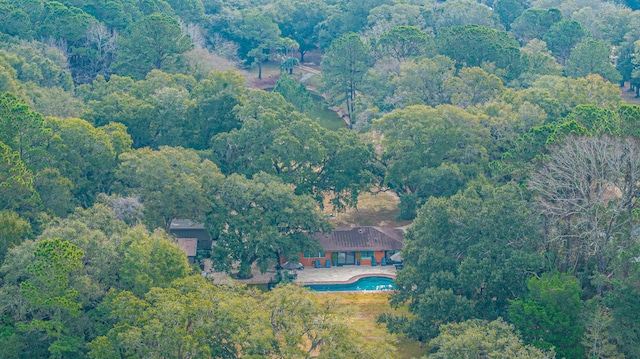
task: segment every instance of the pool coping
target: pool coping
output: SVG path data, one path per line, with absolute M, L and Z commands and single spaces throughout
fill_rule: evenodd
M 393 279 L 397 278 L 395 274 L 381 273 L 373 273 L 371 274 L 362 274 L 356 275 L 352 277 L 345 281 L 321 281 L 305 282 L 293 281 L 297 284 L 304 285 L 322 285 L 343 284 L 351 284 L 357 281 L 362 278 L 371 277 L 383 277 Z

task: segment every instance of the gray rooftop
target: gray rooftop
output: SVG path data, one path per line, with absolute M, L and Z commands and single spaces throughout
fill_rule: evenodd
M 194 222 L 194 221 L 187 219 L 175 219 L 171 222 L 170 229 L 204 229 L 205 227 L 203 223 Z

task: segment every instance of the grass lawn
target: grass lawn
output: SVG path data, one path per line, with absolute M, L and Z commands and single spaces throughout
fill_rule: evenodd
M 304 82 L 307 87 L 310 88 L 314 89 L 319 92 L 321 88 L 322 90 L 323 84 L 320 75 L 314 75 L 310 77 Z
M 389 292 L 369 293 L 350 293 L 328 292 L 316 292 L 320 300 L 334 300 L 339 305 L 345 307 L 349 307 L 351 314 L 350 320 L 358 324 L 358 326 L 367 340 L 386 340 L 394 345 L 397 350 L 397 358 L 402 359 L 421 358 L 429 349 L 425 346 L 420 346 L 418 342 L 392 335 L 388 333 L 383 325 L 376 323 L 377 316 L 385 312 L 406 313 L 406 308 L 399 308 L 395 310 L 389 306 L 388 300 Z
M 391 227 L 395 228 L 405 226 L 411 223 L 411 221 L 397 221 L 396 218 L 399 212 L 398 205 L 399 199 L 392 191 L 374 194 L 368 193 L 362 193 L 358 198 L 358 209 L 348 209 L 344 212 L 338 213 L 333 213 L 335 217 L 332 221 L 335 227 L 368 226 Z M 328 215 L 332 210 L 330 203 L 328 201 L 325 205 L 325 211 Z

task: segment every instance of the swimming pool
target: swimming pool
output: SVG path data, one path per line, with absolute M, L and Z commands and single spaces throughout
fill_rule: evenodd
M 361 291 L 384 290 L 391 290 L 395 289 L 394 283 L 393 279 L 385 277 L 364 277 L 357 280 L 356 282 L 348 284 L 331 284 L 309 285 L 305 285 L 312 290 L 325 292 L 328 291 Z

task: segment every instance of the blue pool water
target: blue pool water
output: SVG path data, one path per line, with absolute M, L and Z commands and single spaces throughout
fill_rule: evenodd
M 360 291 L 383 290 L 391 290 L 395 289 L 394 283 L 393 279 L 385 277 L 364 277 L 353 283 L 347 284 L 334 284 L 312 285 L 305 286 L 315 291 Z

